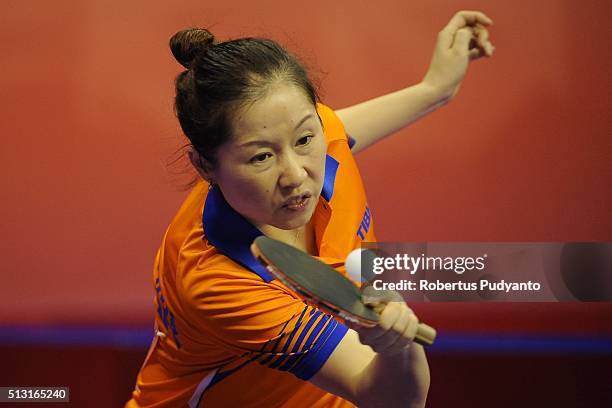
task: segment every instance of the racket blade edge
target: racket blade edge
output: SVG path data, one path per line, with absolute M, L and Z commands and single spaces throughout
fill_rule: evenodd
M 298 249 L 284 243 L 265 236 L 260 236 L 254 240 L 251 246 L 251 251 L 255 257 L 276 278 L 304 298 L 345 319 L 357 322 L 366 326 L 376 326 L 379 316 L 376 312 L 361 302 L 361 292 L 352 281 L 325 263 Z

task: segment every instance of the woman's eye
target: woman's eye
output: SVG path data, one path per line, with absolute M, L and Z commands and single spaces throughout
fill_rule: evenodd
M 250 162 L 254 163 L 258 163 L 266 161 L 271 155 L 270 153 L 261 153 L 263 154 L 259 154 L 250 159 Z
M 298 140 L 297 145 L 306 145 L 310 142 L 313 137 L 313 135 L 309 135 L 303 137 Z

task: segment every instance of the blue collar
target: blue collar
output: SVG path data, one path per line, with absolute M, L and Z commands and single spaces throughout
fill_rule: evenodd
M 204 232 L 208 241 L 224 254 L 236 262 L 256 273 L 267 283 L 275 279 L 255 258 L 250 251 L 250 246 L 254 239 L 264 234 L 251 224 L 228 204 L 217 185 L 209 190 L 204 206 L 203 219 Z M 324 182 L 321 194 L 329 203 L 333 194 L 336 174 L 339 164 L 332 156 L 327 155 L 326 160 Z

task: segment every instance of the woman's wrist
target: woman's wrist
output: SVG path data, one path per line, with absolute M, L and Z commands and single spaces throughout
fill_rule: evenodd
M 438 107 L 443 105 L 447 103 L 451 100 L 454 95 L 454 88 L 443 87 L 431 83 L 425 80 L 424 80 L 416 85 L 422 89 L 422 92 L 427 98 L 430 102 L 432 106 Z

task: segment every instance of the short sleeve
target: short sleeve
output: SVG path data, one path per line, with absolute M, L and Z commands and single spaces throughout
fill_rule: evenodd
M 346 131 L 342 122 L 333 109 L 323 104 L 319 103 L 317 105 L 317 111 L 323 123 L 323 129 L 328 143 L 329 143 L 335 140 L 346 140 L 350 148 L 354 147 L 355 141 L 356 140 L 346 133 Z
M 303 380 L 307 380 L 318 371 L 327 360 L 348 330 L 347 327 L 330 316 L 296 298 L 286 287 L 276 281 L 266 283 L 253 274 L 253 278 L 245 276 L 249 271 L 230 271 L 218 271 L 187 288 L 191 322 L 202 326 L 218 346 L 249 361 L 255 361 L 270 368 L 291 373 Z

